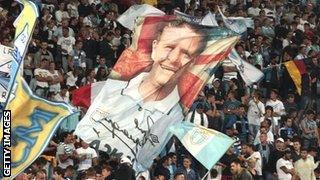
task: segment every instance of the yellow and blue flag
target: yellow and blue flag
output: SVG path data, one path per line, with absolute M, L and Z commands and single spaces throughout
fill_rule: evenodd
M 172 133 L 176 136 L 190 153 L 204 166 L 209 170 L 213 167 L 231 146 L 234 142 L 234 140 L 226 135 L 217 131 L 210 129 L 186 121 L 180 122 L 182 123 L 177 123 L 169 128 Z
M 12 62 L 10 74 L 10 81 L 8 87 L 8 96 L 5 105 L 5 109 L 11 110 L 11 147 L 7 148 L 11 151 L 11 175 L 10 179 L 12 179 L 33 163 L 34 160 L 41 154 L 48 144 L 59 124 L 63 119 L 71 115 L 74 115 L 74 109 L 70 106 L 62 102 L 51 102 L 34 95 L 27 84 L 21 76 L 23 60 L 34 29 L 38 14 L 37 7 L 31 2 L 24 0 L 20 0 L 24 7 L 24 8 L 14 23 L 16 30 L 14 44 L 14 48 L 12 52 Z M 4 140 L 3 137 L 4 131 L 3 126 L 0 126 L 0 143 L 2 144 Z M 1 144 L 0 149 L 0 159 L 3 160 L 3 152 L 4 148 Z M 3 170 L 3 163 L 1 163 L 0 170 Z M 2 174 L 1 172 L 0 179 L 1 179 Z
M 25 0 L 19 0 L 19 2 L 24 5 L 22 6 L 24 7 L 22 11 L 14 22 L 13 26 L 14 25 L 16 29 L 15 34 L 14 45 L 14 49 L 12 53 L 13 58 L 11 63 L 10 80 L 8 86 L 8 92 L 12 92 L 13 88 L 15 87 L 16 81 L 17 76 L 22 77 L 18 75 L 21 71 L 22 67 L 21 65 L 26 52 L 30 41 L 32 37 L 32 34 L 36 24 L 37 19 L 39 15 L 38 9 L 36 5 L 32 2 Z M 7 106 L 10 98 L 11 93 L 7 93 L 6 101 L 4 105 L 5 110 Z

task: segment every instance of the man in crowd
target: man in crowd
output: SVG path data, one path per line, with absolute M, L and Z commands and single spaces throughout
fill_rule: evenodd
M 302 148 L 301 151 L 301 158 L 297 161 L 295 162 L 294 167 L 298 177 L 303 180 L 305 179 L 312 180 L 316 180 L 316 177 L 314 172 L 315 170 L 318 166 L 319 162 L 315 163 L 313 159 L 313 158 L 310 157 L 310 155 L 308 155 L 308 151 L 306 148 Z
M 291 157 L 291 153 L 290 149 L 286 149 L 284 153 L 284 156 L 277 161 L 276 166 L 278 178 L 280 180 L 290 180 L 296 175 L 296 171 L 294 169 L 293 162 L 292 164 Z
M 252 175 L 248 172 L 248 170 L 242 167 L 241 164 L 242 162 L 238 159 L 236 159 L 232 161 L 231 166 L 231 172 L 233 175 L 232 179 L 237 180 L 253 180 L 253 179 Z

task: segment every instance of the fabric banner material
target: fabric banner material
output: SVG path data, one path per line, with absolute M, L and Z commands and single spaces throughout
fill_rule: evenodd
M 170 127 L 170 131 L 177 137 L 190 153 L 203 165 L 209 170 L 214 166 L 231 146 L 234 142 L 234 140 L 226 135 L 217 131 L 200 126 L 190 122 L 184 121 L 185 122 L 178 123 Z
M 8 86 L 8 92 L 11 92 L 15 86 L 16 80 L 16 78 L 19 72 L 22 68 L 21 64 L 23 64 L 23 60 L 29 43 L 32 37 L 32 35 L 36 22 L 37 19 L 39 15 L 38 8 L 34 3 L 27 0 L 19 0 L 19 2 L 23 4 L 23 9 L 22 11 L 14 22 L 14 24 L 13 24 L 16 29 L 15 34 L 14 47 L 12 53 L 13 58 L 11 64 L 10 76 L 10 80 Z M 8 104 L 9 98 L 11 101 L 10 97 L 11 93 L 7 93 L 6 101 L 4 106 L 6 110 L 6 108 Z
M 6 101 L 8 85 L 10 80 L 10 76 L 9 75 L 11 66 L 12 56 L 11 54 L 13 50 L 11 47 L 3 46 L 5 45 L 0 45 L 0 103 L 4 103 Z
M 11 111 L 11 129 L 13 140 L 12 147 L 10 148 L 12 156 L 11 162 L 12 172 L 11 180 L 26 168 L 31 165 L 34 160 L 40 155 L 47 146 L 60 122 L 66 117 L 74 113 L 74 110 L 69 106 L 64 103 L 54 102 L 50 102 L 44 99 L 34 96 L 28 85 L 21 77 L 17 77 L 17 87 L 14 93 L 15 97 L 9 103 L 8 107 Z M 3 126 L 0 126 L 0 140 L 2 145 L 3 130 Z M 0 146 L 0 150 L 2 153 L 2 146 Z
M 79 106 L 88 109 L 93 102 L 94 100 L 102 89 L 105 83 L 105 81 L 101 81 L 103 82 L 98 82 L 87 85 L 73 91 L 72 102 L 72 104 L 75 106 Z
M 85 141 L 99 149 L 116 156 L 128 156 L 134 163 L 135 171 L 144 171 L 150 167 L 154 159 L 161 151 L 171 136 L 168 127 L 183 120 L 185 114 L 210 76 L 213 68 L 228 55 L 240 37 L 236 33 L 228 29 L 220 27 L 210 28 L 192 24 L 172 16 L 150 16 L 138 18 L 137 25 L 134 29 L 133 43 L 120 57 L 111 74 L 114 79 L 108 79 L 100 92 L 77 127 L 75 133 Z
M 288 72 L 292 79 L 297 89 L 297 93 L 298 92 L 300 96 L 301 95 L 301 91 L 302 75 L 306 73 L 306 68 L 304 62 L 305 61 L 299 60 L 291 60 L 293 61 L 288 61 L 284 63 L 285 67 L 286 67 Z
M 257 82 L 263 78 L 264 76 L 263 72 L 251 64 L 242 59 L 239 55 L 235 49 L 233 49 L 229 55 L 229 59 L 232 60 L 232 63 L 235 64 L 242 78 L 247 86 L 251 86 L 253 83 Z

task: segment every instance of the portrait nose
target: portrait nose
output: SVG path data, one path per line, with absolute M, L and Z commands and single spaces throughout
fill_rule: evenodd
M 173 65 L 175 67 L 181 67 L 180 54 L 180 50 L 177 48 L 175 48 L 171 50 L 168 55 L 167 59 L 171 65 Z

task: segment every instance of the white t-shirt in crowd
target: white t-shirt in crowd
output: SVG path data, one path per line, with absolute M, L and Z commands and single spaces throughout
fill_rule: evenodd
M 64 55 L 71 54 L 71 53 L 73 49 L 74 44 L 75 46 L 75 38 L 71 36 L 67 36 L 69 37 L 60 37 L 58 40 L 57 44 L 61 46 L 61 49 L 63 49 L 67 51 L 67 53 L 63 52 L 60 52 Z
M 275 112 L 279 114 L 280 114 L 280 116 L 274 117 L 275 123 L 274 125 L 276 126 L 278 125 L 278 121 L 280 120 L 282 115 L 285 115 L 285 108 L 282 102 L 283 101 L 277 100 L 274 101 L 272 100 L 271 99 L 266 102 L 266 106 L 270 106 L 273 107 L 273 112 Z
M 61 91 L 61 87 L 60 83 L 55 83 L 57 84 L 53 84 L 49 85 L 49 90 L 50 92 L 59 93 Z M 54 80 L 59 79 L 59 74 L 57 70 L 54 70 L 54 73 L 51 73 L 49 70 L 50 74 L 50 75 Z
M 247 159 L 254 159 L 256 160 L 255 169 L 257 173 L 257 175 L 262 175 L 262 160 L 260 152 L 254 152 L 254 153 L 250 155 Z
M 249 103 L 248 114 L 247 112 L 248 123 L 251 124 L 260 126 L 261 120 L 261 116 L 263 116 L 265 112 L 265 108 L 264 104 L 260 101 L 257 103 L 254 102 L 254 100 L 250 100 Z
M 288 169 L 292 169 L 293 168 L 293 164 L 290 160 L 286 160 L 282 158 L 281 158 L 277 161 L 276 166 L 276 168 L 278 176 L 278 179 L 281 180 L 291 180 L 292 176 L 290 173 L 286 174 L 282 169 L 279 168 L 283 166 L 284 166 Z
M 61 143 L 57 148 L 56 157 L 58 161 L 58 166 L 62 168 L 62 169 L 66 169 L 69 165 L 74 165 L 73 159 L 69 158 L 66 161 L 62 162 L 60 160 L 59 155 L 66 154 L 70 152 L 71 154 L 75 149 L 74 144 L 67 144 Z
M 37 76 L 43 77 L 47 77 L 51 76 L 51 74 L 48 70 L 40 68 L 36 68 L 34 72 L 34 75 Z M 48 82 L 38 81 L 37 79 L 36 84 L 38 86 L 44 88 L 48 88 L 49 86 Z
M 259 14 L 261 10 L 261 9 L 257 7 L 258 8 L 250 7 L 247 12 L 248 12 L 248 15 L 255 16 L 259 16 Z
M 76 82 L 78 79 L 78 77 L 75 77 L 72 72 L 73 71 L 71 71 L 67 73 L 67 77 L 68 76 L 66 81 L 66 85 L 69 86 L 76 86 Z
M 191 120 L 193 112 L 193 111 L 189 113 L 188 114 L 186 118 L 187 121 L 192 122 L 195 124 L 205 126 L 203 127 L 208 127 L 208 119 L 206 114 L 204 112 L 203 115 L 203 124 L 201 124 L 201 116 L 196 110 L 194 113 L 194 117 L 193 121 Z
M 81 156 L 86 155 L 86 159 L 82 161 L 79 162 L 78 172 L 79 171 L 86 170 L 90 168 L 91 166 L 92 168 L 92 159 L 97 157 L 97 155 L 96 151 L 92 148 L 89 147 L 85 149 L 81 147 L 77 149 L 76 150 L 77 154 L 81 157 Z

